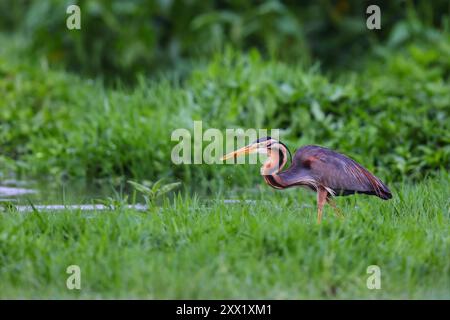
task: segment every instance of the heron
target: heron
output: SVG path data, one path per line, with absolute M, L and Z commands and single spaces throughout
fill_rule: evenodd
M 276 189 L 284 189 L 294 187 L 304 187 L 317 193 L 317 223 L 321 224 L 323 208 L 326 202 L 331 206 L 338 217 L 343 218 L 341 211 L 337 207 L 333 199 L 337 196 L 346 196 L 356 194 L 374 195 L 384 200 L 392 199 L 392 194 L 388 187 L 378 178 L 356 161 L 345 155 L 325 147 L 314 145 L 301 146 L 295 153 L 293 159 L 287 145 L 269 136 L 258 139 L 253 143 L 223 156 L 222 161 L 242 155 L 255 153 L 266 154 L 267 158 L 261 168 L 260 172 L 267 184 Z M 291 158 L 291 164 L 287 169 L 282 171 L 287 162 L 288 153 Z

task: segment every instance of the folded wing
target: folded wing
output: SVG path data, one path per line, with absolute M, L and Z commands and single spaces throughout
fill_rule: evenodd
M 344 155 L 329 149 L 318 146 L 306 146 L 299 149 L 294 156 L 294 160 L 295 166 L 288 169 L 287 171 L 292 183 L 297 184 L 301 184 L 301 180 L 313 180 L 317 184 L 322 186 L 333 192 L 336 195 L 347 195 L 357 193 L 363 193 L 377 196 L 386 200 L 392 198 L 391 192 L 385 184 L 361 165 L 352 159 Z M 292 178 L 295 174 L 296 178 Z M 298 180 L 297 183 L 293 180 Z

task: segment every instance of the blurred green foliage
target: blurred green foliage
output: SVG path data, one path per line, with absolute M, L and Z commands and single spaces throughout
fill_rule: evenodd
M 3 98 L 0 114 L 0 143 L 3 161 L 26 174 L 96 178 L 115 176 L 133 176 L 152 180 L 165 176 L 206 185 L 213 179 L 220 184 L 228 183 L 225 178 L 234 176 L 239 183 L 251 183 L 258 179 L 258 169 L 247 166 L 175 165 L 170 160 L 171 150 L 177 142 L 170 142 L 171 131 L 178 128 L 192 129 L 194 120 L 202 120 L 204 130 L 210 127 L 222 129 L 235 127 L 252 128 L 283 128 L 282 138 L 292 150 L 303 144 L 320 144 L 345 152 L 389 181 L 405 178 L 417 179 L 439 169 L 448 170 L 450 161 L 450 107 L 449 73 L 450 40 L 448 36 L 440 34 L 438 38 L 420 45 L 410 44 L 401 51 L 389 55 L 380 48 L 378 57 L 370 63 L 365 71 L 357 73 L 349 72 L 334 80 L 324 76 L 316 66 L 306 69 L 302 66 L 264 60 L 256 50 L 245 55 L 230 49 L 216 56 L 207 66 L 197 68 L 183 82 L 167 79 L 147 80 L 141 76 L 134 89 L 118 89 L 106 88 L 98 81 L 84 81 L 77 76 L 24 63 L 11 63 L 9 56 L 0 56 L 0 94 Z
M 65 26 L 67 1 L 45 0 L 0 1 L 0 45 L 0 159 L 2 171 L 12 170 L 23 174 L 94 178 L 121 176 L 155 180 L 165 176 L 206 185 L 212 180 L 224 185 L 239 175 L 239 183 L 253 183 L 258 177 L 257 170 L 244 166 L 175 166 L 171 161 L 171 132 L 178 128 L 192 129 L 194 120 L 203 120 L 203 128 L 283 128 L 282 138 L 292 149 L 304 144 L 321 144 L 347 153 L 388 180 L 418 179 L 439 169 L 448 170 L 450 161 L 449 89 L 450 51 L 449 5 L 447 1 L 382 2 L 382 30 L 369 32 L 365 27 L 367 1 L 307 1 L 300 4 L 293 1 L 257 1 L 251 4 L 239 1 L 76 1 L 82 9 L 82 31 L 68 31 Z M 93 80 L 60 70 L 53 65 L 60 65 L 84 74 L 96 75 Z M 106 86 L 110 77 L 117 81 L 114 87 Z M 174 72 L 154 73 L 168 67 Z M 346 70 L 341 68 L 349 64 L 353 67 Z
M 424 1 L 359 1 L 355 0 L 291 1 L 263 1 L 217 0 L 213 1 L 191 0 L 107 0 L 5 0 L 0 2 L 0 26 L 3 30 L 21 32 L 27 40 L 27 48 L 46 57 L 51 64 L 61 65 L 75 71 L 107 78 L 118 76 L 132 80 L 137 71 L 152 75 L 157 71 L 169 68 L 182 68 L 187 60 L 194 58 L 208 57 L 230 44 L 235 48 L 244 50 L 256 48 L 266 57 L 293 63 L 303 63 L 307 65 L 312 61 L 320 61 L 327 66 L 353 66 L 364 58 L 364 53 L 375 44 L 392 36 L 389 45 L 394 46 L 426 32 L 430 28 L 449 29 L 449 18 L 450 6 L 448 0 Z M 82 31 L 69 31 L 66 27 L 66 6 L 76 3 L 80 6 L 82 15 Z M 382 30 L 368 32 L 366 26 L 366 8 L 371 4 L 380 4 L 382 16 Z M 420 28 L 413 33 L 406 32 L 402 22 L 406 19 L 410 21 L 421 21 Z M 394 36 L 390 31 L 395 28 Z

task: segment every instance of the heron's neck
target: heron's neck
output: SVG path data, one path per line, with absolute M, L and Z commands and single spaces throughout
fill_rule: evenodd
M 261 173 L 268 184 L 273 187 L 278 189 L 286 187 L 286 185 L 283 181 L 282 177 L 278 175 L 287 162 L 287 149 L 281 146 L 280 148 L 274 148 L 268 151 L 268 157 L 261 169 Z

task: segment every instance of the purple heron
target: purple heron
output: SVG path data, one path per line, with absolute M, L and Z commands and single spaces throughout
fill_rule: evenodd
M 317 193 L 317 222 L 321 224 L 323 207 L 326 202 L 332 206 L 337 216 L 343 217 L 333 200 L 334 196 L 344 196 L 354 194 L 361 194 L 374 195 L 384 200 L 392 198 L 391 192 L 383 182 L 354 160 L 342 154 L 327 148 L 314 145 L 303 146 L 296 151 L 289 167 L 285 170 L 281 171 L 287 162 L 287 154 L 291 155 L 285 144 L 270 137 L 264 137 L 247 146 L 223 156 L 221 160 L 225 160 L 242 155 L 256 153 L 262 153 L 267 154 L 267 159 L 261 168 L 261 174 L 267 184 L 276 189 L 284 189 L 297 186 L 309 188 Z

